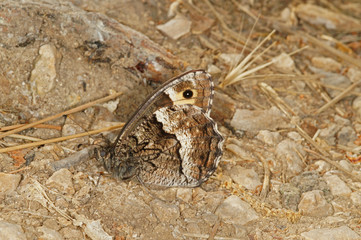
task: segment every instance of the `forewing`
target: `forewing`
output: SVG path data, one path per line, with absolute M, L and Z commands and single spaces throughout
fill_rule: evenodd
M 124 138 L 132 133 L 141 122 L 141 118 L 145 116 L 149 116 L 161 108 L 176 105 L 192 104 L 204 110 L 207 115 L 209 115 L 211 108 L 214 92 L 214 86 L 210 75 L 203 70 L 193 70 L 169 80 L 161 86 L 145 101 L 125 125 L 119 135 L 119 138 Z M 188 99 L 184 93 L 187 91 L 192 91 L 192 96 Z

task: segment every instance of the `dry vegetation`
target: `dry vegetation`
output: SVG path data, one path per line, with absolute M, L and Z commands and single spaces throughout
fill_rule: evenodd
M 25 1 L 21 4 L 10 0 L 0 3 L 1 34 L 0 39 L 0 172 L 0 235 L 10 229 L 29 239 L 98 239 L 112 236 L 117 239 L 322 239 L 328 234 L 353 239 L 360 238 L 361 175 L 361 3 L 357 1 L 217 1 L 87 1 Z M 217 84 L 212 116 L 227 139 L 221 164 L 215 175 L 199 189 L 146 189 L 134 179 L 126 182 L 119 182 L 106 175 L 99 178 L 102 167 L 92 156 L 92 148 L 114 138 L 115 133 L 98 134 L 119 127 L 158 83 L 186 70 L 202 68 L 211 73 Z M 91 102 L 115 91 L 121 92 L 103 100 Z M 65 136 L 86 132 L 73 138 Z M 15 27 L 15 22 L 23 22 L 23 26 Z M 50 57 L 41 51 L 53 53 Z

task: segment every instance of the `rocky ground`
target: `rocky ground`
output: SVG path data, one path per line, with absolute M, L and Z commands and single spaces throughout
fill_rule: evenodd
M 361 83 L 361 3 L 357 1 L 237 1 L 126 1 L 62 0 L 16 1 L 4 0 L 0 5 L 0 239 L 313 239 L 361 239 Z M 15 150 L 8 147 L 94 130 L 126 121 L 146 97 L 160 83 L 186 70 L 202 68 L 210 72 L 217 84 L 212 115 L 226 139 L 222 161 L 213 177 L 199 188 L 162 188 L 144 187 L 135 179 L 121 182 L 110 177 L 92 155 L 93 147 L 113 139 L 117 132 L 105 133 Z M 114 92 L 123 92 L 119 97 L 74 113 L 61 112 L 103 97 Z M 8 130 L 59 113 L 58 118 L 13 134 Z

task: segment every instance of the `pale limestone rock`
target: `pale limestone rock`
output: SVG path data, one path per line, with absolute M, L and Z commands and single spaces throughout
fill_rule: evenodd
M 323 192 L 319 190 L 315 190 L 307 192 L 306 192 L 302 194 L 300 204 L 299 202 L 298 208 L 301 212 L 302 214 L 306 216 L 317 217 L 321 217 L 328 216 L 333 214 L 333 209 L 331 204 L 327 202 L 325 198 L 324 197 Z
M 21 175 L 19 174 L 12 174 L 0 173 L 0 194 L 8 194 L 13 192 L 14 191 L 15 191 L 19 184 L 21 179 Z
M 352 191 L 351 190 L 344 181 L 343 181 L 336 175 L 325 175 L 324 178 L 330 188 L 332 195 L 337 196 L 348 196 L 350 195 Z
M 234 195 L 233 195 L 226 198 L 217 209 L 215 213 L 217 215 L 225 222 L 231 224 L 237 224 L 244 225 L 250 222 L 258 219 L 259 217 L 253 208 L 247 203 L 243 201 L 238 197 Z

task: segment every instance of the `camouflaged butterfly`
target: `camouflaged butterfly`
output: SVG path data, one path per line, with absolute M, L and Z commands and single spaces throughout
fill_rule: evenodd
M 202 70 L 193 70 L 167 81 L 154 92 L 139 108 L 123 128 L 114 143 L 110 146 L 97 150 L 97 159 L 103 163 L 108 172 L 112 172 L 114 176 L 122 180 L 136 176 L 142 183 L 154 185 L 173 187 L 177 186 L 188 187 L 196 187 L 206 181 L 215 171 L 221 158 L 224 139 L 218 130 L 215 122 L 210 116 L 211 109 L 214 92 L 214 85 L 210 75 Z

